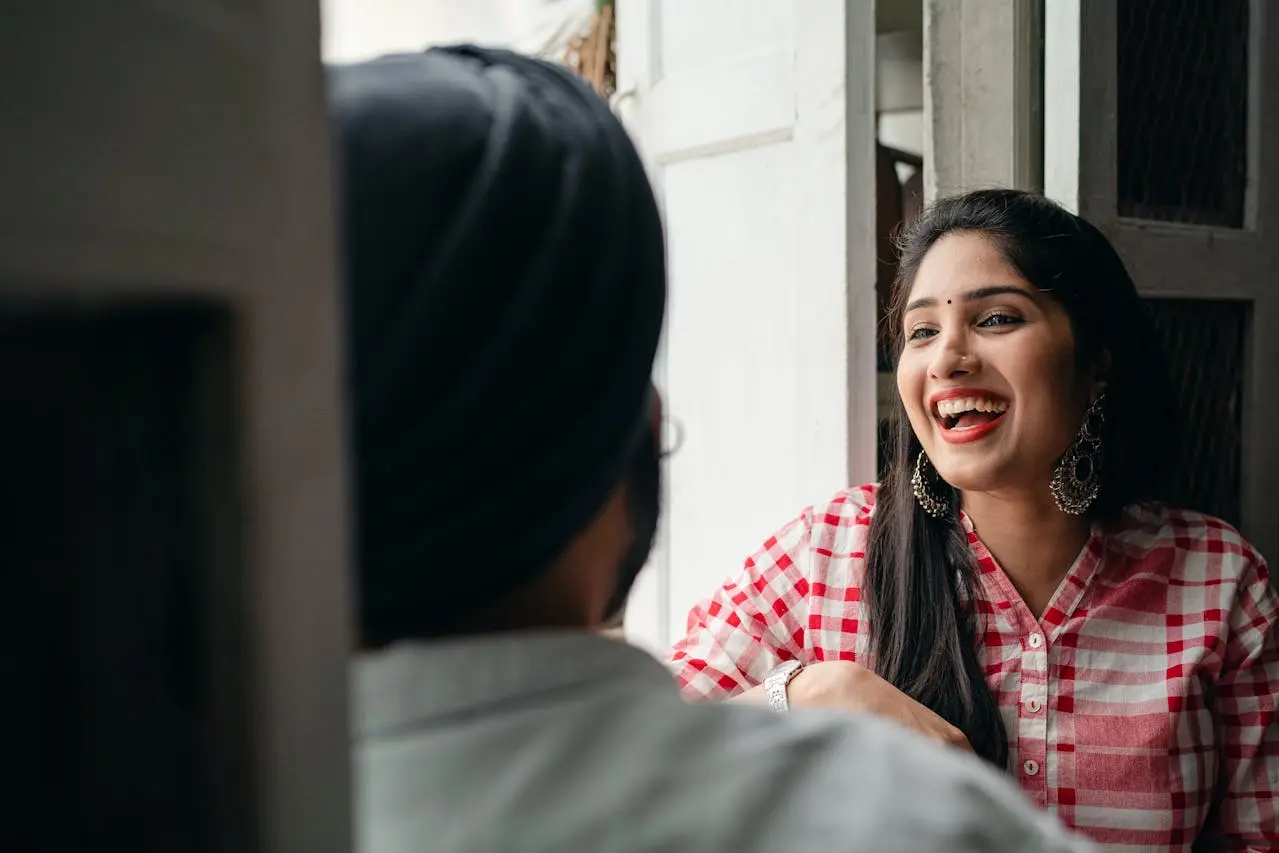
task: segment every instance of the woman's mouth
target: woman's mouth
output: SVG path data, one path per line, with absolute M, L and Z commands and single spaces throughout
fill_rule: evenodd
M 989 434 L 998 427 L 1009 407 L 1008 401 L 994 395 L 974 393 L 960 396 L 948 393 L 934 398 L 932 404 L 933 415 L 938 424 L 943 439 L 949 443 L 963 443 L 979 439 Z

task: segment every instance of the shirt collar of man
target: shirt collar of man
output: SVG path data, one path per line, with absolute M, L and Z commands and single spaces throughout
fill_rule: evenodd
M 548 632 L 494 635 L 427 642 L 408 642 L 358 656 L 354 667 L 355 727 L 361 737 L 375 736 L 409 726 L 481 712 L 534 696 L 636 682 L 644 691 L 666 690 L 678 700 L 677 686 L 659 662 L 641 650 L 617 640 L 582 633 Z

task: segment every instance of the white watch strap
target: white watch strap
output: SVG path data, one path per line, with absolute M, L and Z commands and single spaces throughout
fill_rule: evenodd
M 768 675 L 763 682 L 765 694 L 770 708 L 773 712 L 783 713 L 789 711 L 789 704 L 787 692 L 788 685 L 804 666 L 798 661 L 792 660 L 783 662 Z

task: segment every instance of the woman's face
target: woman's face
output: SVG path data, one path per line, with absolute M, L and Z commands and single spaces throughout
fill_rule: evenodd
M 1054 465 L 1075 436 L 1094 391 L 1090 378 L 1077 369 L 1071 323 L 1060 303 L 1025 280 L 990 239 L 978 232 L 956 232 L 943 237 L 925 254 L 916 275 L 903 318 L 905 341 L 897 372 L 897 385 L 914 432 L 942 478 L 961 491 L 991 492 L 1046 488 Z

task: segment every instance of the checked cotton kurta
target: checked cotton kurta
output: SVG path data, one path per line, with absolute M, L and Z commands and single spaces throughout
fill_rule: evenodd
M 1268 585 L 1266 563 L 1232 527 L 1206 515 L 1150 504 L 1129 508 L 1119 525 L 1094 531 L 1043 615 L 1035 618 L 964 516 L 979 575 L 977 608 L 984 622 L 979 654 L 1002 711 L 1010 740 L 1010 771 L 1032 799 L 1108 851 L 1279 850 L 1279 724 L 1275 710 L 1279 679 L 1276 597 Z M 826 505 L 814 507 L 767 541 L 738 574 L 689 614 L 687 635 L 671 651 L 670 663 L 689 698 L 719 699 L 759 683 L 779 661 L 867 660 L 868 634 L 862 617 L 859 587 L 876 488 L 868 485 L 840 493 Z

